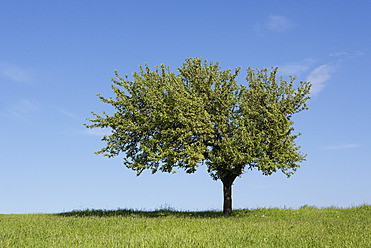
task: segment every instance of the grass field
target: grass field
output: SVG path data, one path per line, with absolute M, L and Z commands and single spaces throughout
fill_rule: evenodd
M 371 205 L 364 205 L 357 207 L 343 209 L 335 208 L 328 208 L 320 209 L 305 206 L 297 210 L 289 209 L 269 209 L 235 210 L 233 216 L 223 216 L 221 212 L 178 212 L 167 209 L 150 212 L 127 210 L 108 211 L 94 210 L 76 211 L 58 214 L 0 215 L 0 247 L 123 247 L 356 247 L 371 247 Z

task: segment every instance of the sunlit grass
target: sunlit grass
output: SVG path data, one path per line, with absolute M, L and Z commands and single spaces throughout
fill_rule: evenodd
M 318 209 L 313 207 L 303 207 L 297 210 L 289 209 L 271 209 L 235 210 L 233 216 L 225 216 L 220 212 L 213 211 L 205 212 L 179 212 L 166 209 L 155 211 L 142 211 L 124 210 L 110 211 L 94 210 L 76 211 L 58 214 L 0 215 L 0 247 L 371 247 L 371 205 L 343 209 L 335 208 Z

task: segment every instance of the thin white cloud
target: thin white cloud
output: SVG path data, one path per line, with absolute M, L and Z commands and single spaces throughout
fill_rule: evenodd
M 12 105 L 6 108 L 5 109 L 3 113 L 4 114 L 13 118 L 24 120 L 31 114 L 35 112 L 39 111 L 39 106 L 34 101 L 26 100 L 21 100 L 19 103 Z
M 60 111 L 60 113 L 70 118 L 77 120 L 81 120 L 82 118 L 67 110 L 63 108 L 62 108 L 58 110 Z
M 340 144 L 342 145 L 330 146 L 324 147 L 324 149 L 329 150 L 342 150 L 356 148 L 360 146 L 359 144 Z
M 350 59 L 360 56 L 362 56 L 366 53 L 362 51 L 349 52 L 345 51 L 341 51 L 339 52 L 334 52 L 329 54 L 330 57 L 339 57 L 346 60 L 349 59 Z
M 354 56 L 362 56 L 366 54 L 365 52 L 361 51 L 357 51 Z
M 340 52 L 336 52 L 332 53 L 331 52 L 329 56 L 334 57 L 343 56 L 348 55 L 348 52 L 342 51 Z
M 303 73 L 309 70 L 311 65 L 315 62 L 311 59 L 307 59 L 306 61 L 300 62 L 290 63 L 279 66 L 279 73 L 286 75 L 298 76 Z
M 331 53 L 330 52 L 329 56 L 334 58 L 325 64 L 318 66 L 313 69 L 313 67 L 315 60 L 309 58 L 301 62 L 289 63 L 278 66 L 279 68 L 278 73 L 285 76 L 289 75 L 296 76 L 300 77 L 303 73 L 307 74 L 305 81 L 309 81 L 312 85 L 311 91 L 312 95 L 316 95 L 324 88 L 327 81 L 331 79 L 332 75 L 336 72 L 336 68 L 343 62 L 347 60 L 355 58 L 364 55 L 365 53 L 361 51 L 352 52 L 342 51 Z
M 286 65 L 279 67 L 281 73 L 285 75 L 297 75 L 302 73 L 308 70 L 309 68 L 309 66 L 296 64 L 292 64 L 290 65 Z
M 92 129 L 89 128 L 84 131 L 84 134 L 92 136 L 98 136 L 102 137 L 106 135 L 111 135 L 111 130 L 109 129 L 100 129 L 96 128 Z
M 324 65 L 319 66 L 312 70 L 307 77 L 306 81 L 308 81 L 312 84 L 311 93 L 313 94 L 317 94 L 323 89 L 325 85 L 324 83 L 330 79 L 333 72 L 335 71 L 333 66 L 332 66 L 328 64 L 324 64 Z
M 12 81 L 20 83 L 26 83 L 31 81 L 32 80 L 32 76 L 31 73 L 26 70 L 20 68 L 16 66 L 7 64 L 0 64 L 0 75 Z
M 282 16 L 278 15 L 270 15 L 265 23 L 265 28 L 271 31 L 280 32 L 286 31 L 288 29 L 296 25 L 293 24 L 293 23 L 286 18 Z

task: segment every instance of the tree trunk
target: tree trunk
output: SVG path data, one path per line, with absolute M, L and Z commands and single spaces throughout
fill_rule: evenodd
M 232 214 L 232 185 L 236 177 L 237 176 L 226 176 L 221 179 L 221 180 L 223 184 L 223 191 L 224 199 L 223 210 L 223 214 L 227 214 L 228 215 Z

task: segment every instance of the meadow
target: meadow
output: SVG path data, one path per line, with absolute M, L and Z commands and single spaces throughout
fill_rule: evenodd
M 233 216 L 223 216 L 222 212 L 213 211 L 197 212 L 182 212 L 169 209 L 163 209 L 155 211 L 119 210 L 112 211 L 100 210 L 91 210 L 77 211 L 55 214 L 40 214 L 0 215 L 0 247 L 163 247 L 358 247 L 371 247 L 371 205 L 363 205 L 358 207 L 346 208 L 318 208 L 306 206 L 296 209 L 286 209 L 266 208 L 247 210 L 248 209 L 234 210 Z

